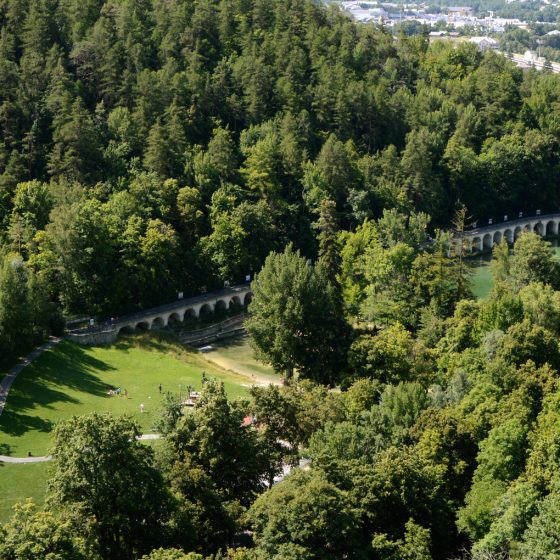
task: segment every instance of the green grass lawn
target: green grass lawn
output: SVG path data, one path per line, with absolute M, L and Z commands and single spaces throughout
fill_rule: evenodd
M 42 504 L 45 498 L 47 480 L 49 473 L 49 463 L 16 464 L 0 463 L 0 524 L 5 522 L 11 517 L 13 505 L 18 501 L 22 501 L 26 498 L 31 497 L 38 504 Z
M 252 379 L 228 372 L 208 362 L 197 352 L 190 352 L 174 342 L 147 335 L 126 338 L 106 347 L 82 347 L 66 341 L 44 354 L 21 373 L 12 386 L 4 412 L 0 418 L 0 444 L 7 455 L 26 456 L 29 451 L 38 456 L 46 454 L 52 444 L 52 430 L 57 422 L 73 415 L 86 414 L 93 411 L 132 415 L 139 423 L 143 432 L 149 432 L 160 402 L 159 383 L 165 391 L 186 394 L 188 385 L 200 389 L 203 370 L 209 376 L 223 381 L 229 397 L 245 395 Z M 128 397 L 108 396 L 108 389 L 119 387 L 128 390 Z M 145 413 L 140 413 L 140 403 L 145 405 Z
M 490 263 L 489 261 L 481 261 L 476 263 L 473 274 L 471 278 L 471 289 L 473 294 L 476 299 L 483 299 L 488 296 L 492 288 L 492 277 Z
M 223 381 L 228 395 L 233 398 L 246 395 L 252 378 L 229 372 L 208 361 L 198 351 L 189 351 L 174 341 L 148 334 L 126 337 L 111 346 L 97 347 L 83 347 L 64 341 L 22 371 L 12 386 L 4 412 L 0 418 L 0 454 L 25 457 L 29 451 L 36 456 L 47 454 L 53 443 L 53 430 L 57 422 L 75 415 L 87 414 L 93 411 L 132 415 L 139 423 L 144 433 L 149 433 L 161 399 L 159 388 L 160 382 L 164 391 L 186 394 L 188 384 L 200 390 L 203 370 L 208 377 Z M 49 463 L 27 464 L 12 464 L 0 463 L 0 523 L 6 521 L 15 502 L 31 497 L 39 503 L 43 502 Z M 107 395 L 109 388 L 127 388 L 128 398 Z M 140 413 L 140 403 L 145 404 L 145 413 Z M 151 446 L 157 442 L 146 442 Z

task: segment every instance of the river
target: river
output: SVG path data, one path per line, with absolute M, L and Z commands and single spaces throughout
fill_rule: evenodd
M 489 252 L 488 254 L 470 259 L 468 260 L 473 268 L 473 274 L 471 278 L 471 287 L 473 294 L 476 298 L 485 298 L 491 290 L 492 286 L 492 279 L 490 267 L 491 255 Z M 553 239 L 547 240 L 552 244 L 556 257 L 560 259 L 560 239 L 555 238 Z

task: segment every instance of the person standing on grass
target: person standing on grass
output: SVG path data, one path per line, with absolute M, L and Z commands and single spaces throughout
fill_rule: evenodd
M 140 404 L 140 409 L 141 413 L 144 413 L 144 404 L 142 404 L 144 403 Z
M 159 387 L 159 392 L 161 395 L 162 390 L 162 386 L 160 382 Z

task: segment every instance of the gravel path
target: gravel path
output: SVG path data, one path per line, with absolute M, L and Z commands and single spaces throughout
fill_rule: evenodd
M 49 456 L 31 457 L 16 457 L 4 456 L 0 455 L 0 462 L 9 463 L 19 463 L 17 464 L 26 463 L 32 463 L 47 462 L 52 460 L 52 456 L 48 455 Z

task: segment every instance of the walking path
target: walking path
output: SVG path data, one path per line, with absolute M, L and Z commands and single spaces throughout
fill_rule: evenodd
M 10 388 L 20 372 L 42 354 L 50 349 L 63 340 L 63 338 L 57 337 L 50 337 L 48 342 L 37 348 L 11 368 L 0 383 L 0 416 L 4 409 Z M 46 456 L 30 457 L 13 457 L 0 455 L 0 462 L 11 463 L 31 463 L 46 462 L 52 459 L 51 455 Z M 137 439 L 142 440 L 153 440 L 161 438 L 160 434 L 144 434 Z
M 52 460 L 52 455 L 33 457 L 13 457 L 2 455 L 0 455 L 0 462 L 11 463 L 16 463 L 20 464 L 25 463 L 32 463 L 47 462 Z M 161 434 L 144 434 L 140 436 L 139 435 L 138 440 L 144 441 L 151 440 L 156 440 L 162 438 Z
M 12 457 L 8 456 L 0 455 L 0 462 L 9 463 L 32 463 L 47 462 L 52 460 L 52 456 L 48 455 L 49 456 L 31 457 Z
M 5 406 L 9 391 L 18 374 L 28 365 L 43 353 L 53 347 L 63 339 L 59 337 L 50 337 L 48 342 L 37 348 L 11 368 L 0 383 L 0 415 L 2 414 Z
M 11 368 L 0 383 L 0 415 L 2 414 L 6 403 L 10 388 L 20 372 L 44 352 L 50 349 L 60 342 L 63 339 L 59 337 L 50 337 L 49 341 L 37 348 Z M 43 462 L 51 460 L 51 456 L 41 457 L 32 457 L 18 458 L 0 455 L 0 462 L 13 463 L 20 463 Z

